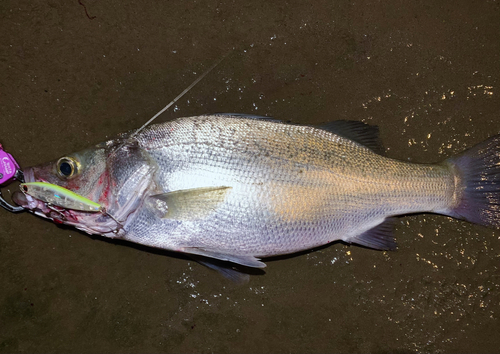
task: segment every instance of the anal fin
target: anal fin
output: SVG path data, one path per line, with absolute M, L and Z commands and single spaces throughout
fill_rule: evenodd
M 382 250 L 393 250 L 397 248 L 397 245 L 394 238 L 393 231 L 394 225 L 396 218 L 390 217 L 391 218 L 386 218 L 383 222 L 359 235 L 353 237 L 350 241 L 357 244 L 371 248 Z

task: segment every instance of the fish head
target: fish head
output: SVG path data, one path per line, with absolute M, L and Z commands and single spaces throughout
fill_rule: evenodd
M 98 234 L 109 237 L 118 237 L 124 233 L 124 228 L 128 219 L 137 209 L 141 205 L 149 190 L 155 186 L 153 180 L 157 169 L 155 164 L 144 150 L 139 147 L 137 143 L 129 142 L 122 139 L 117 139 L 109 141 L 79 152 L 65 155 L 53 161 L 24 169 L 25 182 L 44 182 L 62 187 L 101 206 L 99 211 L 92 212 L 72 209 L 63 202 L 55 204 L 46 202 L 33 195 L 19 193 L 13 194 L 13 200 L 18 204 L 40 216 L 50 219 L 59 224 L 71 225 L 90 234 Z

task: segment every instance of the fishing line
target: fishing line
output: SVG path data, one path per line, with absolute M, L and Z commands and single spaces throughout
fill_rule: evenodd
M 176 102 L 181 98 L 198 83 L 208 74 L 216 67 L 227 57 L 229 53 L 221 58 L 199 77 L 194 81 L 184 90 L 168 104 L 151 118 L 142 126 L 132 134 L 129 138 L 130 139 L 136 135 L 146 127 L 160 115 L 168 109 Z
M 138 129 L 134 132 L 120 145 L 109 154 L 108 159 L 114 155 L 129 142 L 139 133 L 150 124 L 159 116 L 167 110 L 176 102 L 181 98 L 197 84 L 206 76 L 226 58 L 232 51 L 229 51 L 206 71 L 202 75 L 197 78 L 185 89 L 169 103 L 162 109 L 157 113 Z M 121 223 L 118 222 L 116 218 L 106 211 L 106 214 L 110 217 L 122 227 Z

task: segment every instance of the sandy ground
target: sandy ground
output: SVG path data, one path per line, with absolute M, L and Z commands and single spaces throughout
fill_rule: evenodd
M 102 141 L 140 126 L 222 56 L 231 53 L 212 73 L 157 121 L 212 112 L 239 112 L 267 115 L 297 123 L 313 124 L 338 119 L 351 119 L 379 125 L 388 156 L 418 162 L 438 162 L 499 132 L 500 7 L 498 1 L 286 1 L 116 1 L 79 0 L 11 1 L 0 2 L 0 141 L 22 166 L 38 164 Z M 400 248 L 395 252 L 381 252 L 338 243 L 307 254 L 269 262 L 265 275 L 253 276 L 247 285 L 235 285 L 212 271 L 184 257 L 121 242 L 111 242 L 58 226 L 27 213 L 13 214 L 0 210 L 0 352 L 74 352 L 321 353 L 332 352 L 371 353 L 477 353 L 498 352 L 500 345 L 500 232 L 440 216 L 422 215 L 400 218 L 395 232 Z

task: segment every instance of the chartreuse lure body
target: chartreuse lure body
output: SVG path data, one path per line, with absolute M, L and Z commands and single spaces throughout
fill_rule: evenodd
M 89 212 L 98 212 L 103 211 L 103 207 L 99 204 L 88 199 L 63 187 L 54 184 L 43 182 L 30 182 L 20 184 L 20 188 L 22 192 L 29 195 L 34 198 L 50 204 L 54 206 L 63 207 L 61 208 Z

